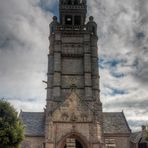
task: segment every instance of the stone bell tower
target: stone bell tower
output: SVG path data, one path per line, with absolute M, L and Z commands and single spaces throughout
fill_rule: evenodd
M 102 128 L 103 124 L 102 113 L 102 105 L 100 101 L 99 79 L 98 64 L 98 52 L 97 43 L 98 39 L 97 34 L 97 25 L 94 21 L 92 15 L 89 19 L 88 23 L 85 23 L 86 18 L 87 8 L 86 0 L 59 0 L 60 22 L 58 22 L 56 16 L 53 17 L 53 20 L 50 25 L 50 34 L 49 39 L 50 43 L 48 61 L 48 65 L 47 98 L 46 112 L 45 133 L 45 147 L 48 148 L 103 148 L 103 133 Z

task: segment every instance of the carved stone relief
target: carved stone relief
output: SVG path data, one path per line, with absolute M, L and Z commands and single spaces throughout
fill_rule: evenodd
M 64 46 L 63 44 L 62 51 L 62 55 L 67 55 L 72 56 L 77 55 L 75 56 L 82 55 L 83 55 L 83 49 L 81 45 L 79 44 L 65 44 Z
M 72 92 L 70 96 L 60 105 L 59 106 L 55 112 L 53 114 L 53 121 L 68 122 L 88 122 L 92 121 L 92 113 L 89 109 L 76 94 L 75 92 Z
M 70 120 L 74 122 L 78 120 L 78 117 L 74 114 L 76 113 L 72 113 L 70 119 Z
M 63 113 L 61 117 L 63 121 L 67 121 L 69 117 L 68 113 Z
M 85 113 L 82 113 L 81 116 L 82 121 L 87 121 L 88 117 L 89 116 Z

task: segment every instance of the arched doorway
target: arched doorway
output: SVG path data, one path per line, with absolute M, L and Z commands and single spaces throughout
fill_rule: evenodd
M 80 141 L 76 139 L 72 138 L 67 138 L 66 141 L 64 148 L 84 148 Z
M 68 134 L 60 140 L 58 144 L 58 148 L 90 148 L 86 138 L 80 134 L 78 133 L 70 133 L 72 134 Z

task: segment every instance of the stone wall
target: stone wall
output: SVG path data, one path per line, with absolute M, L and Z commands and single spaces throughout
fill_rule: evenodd
M 127 134 L 128 135 L 122 134 L 124 135 L 120 134 L 108 134 L 110 135 L 105 134 L 104 137 L 105 141 L 105 145 L 109 145 L 107 144 L 111 145 L 115 145 L 115 148 L 130 148 L 130 146 L 129 135 Z M 107 146 L 104 148 L 109 148 Z
M 45 137 L 28 137 L 26 136 L 24 141 L 22 142 L 21 147 L 22 148 L 43 148 L 44 138 Z

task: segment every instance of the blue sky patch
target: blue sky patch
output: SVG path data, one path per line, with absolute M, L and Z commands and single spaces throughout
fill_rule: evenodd
M 127 62 L 123 59 L 107 58 L 103 56 L 104 57 L 100 57 L 99 62 L 99 67 L 103 69 L 104 68 L 109 68 L 107 67 L 111 68 L 115 68 L 119 65 L 126 63 Z
M 43 1 L 45 0 L 40 0 L 39 5 L 41 8 L 43 10 L 47 12 L 51 12 L 52 13 L 56 16 L 58 17 L 59 15 L 58 11 L 59 9 L 58 1 L 57 0 L 52 3 L 53 4 L 49 3 L 48 5 L 48 2 Z
M 128 94 L 128 91 L 123 89 L 120 89 L 112 88 L 112 93 L 111 94 L 112 96 L 119 95 L 123 95 Z
M 128 90 L 126 89 L 121 89 L 115 88 L 108 86 L 103 86 L 108 90 L 104 92 L 106 93 L 104 95 L 108 96 L 112 96 L 123 95 L 128 94 Z
M 122 72 L 118 71 L 118 66 L 124 66 L 126 62 L 126 60 L 122 59 L 120 59 L 116 58 L 118 59 L 112 58 L 101 57 L 99 61 L 99 67 L 102 69 L 108 69 L 111 75 L 116 78 L 121 78 L 125 77 L 125 74 Z
M 123 73 L 116 72 L 118 73 L 114 72 L 111 72 L 111 74 L 112 76 L 117 78 L 121 78 L 125 77 L 125 74 Z
M 145 36 L 144 32 L 138 32 L 140 33 L 136 33 L 136 37 L 140 40 L 145 38 Z
M 8 38 L 4 39 L 1 39 L 0 42 L 0 48 L 3 48 L 7 47 L 10 41 L 10 39 Z

